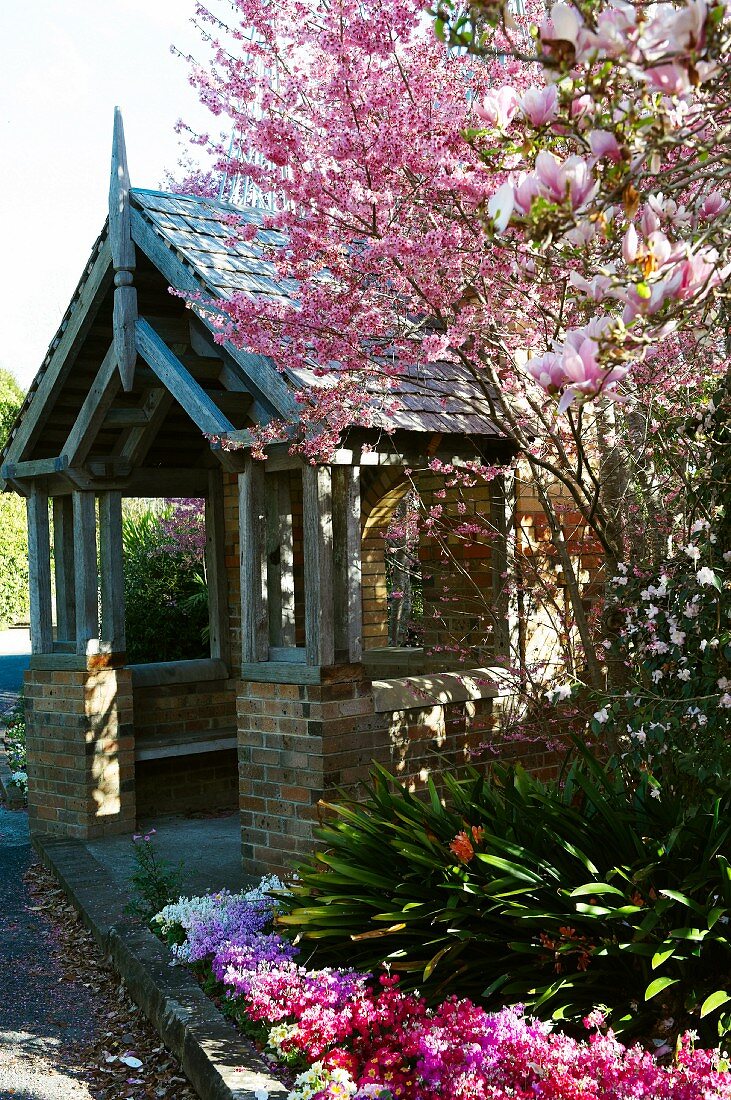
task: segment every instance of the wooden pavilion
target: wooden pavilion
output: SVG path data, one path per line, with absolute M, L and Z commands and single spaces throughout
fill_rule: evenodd
M 497 545 L 470 563 L 471 579 L 493 603 L 496 625 L 491 651 L 480 647 L 458 675 L 424 663 L 415 675 L 414 655 L 383 646 L 386 597 L 383 530 L 407 485 L 404 469 L 424 467 L 428 459 L 503 461 L 510 455 L 475 384 L 455 366 L 440 363 L 406 379 L 389 434 L 354 429 L 327 465 L 308 465 L 276 445 L 258 462 L 244 446 L 250 426 L 298 414 L 294 392 L 315 379 L 280 372 L 272 361 L 215 340 L 215 303 L 235 290 L 284 295 L 258 247 L 263 231 L 250 243 L 231 243 L 231 214 L 257 224 L 261 213 L 198 197 L 130 189 L 120 115 L 116 112 L 109 216 L 58 331 L 28 394 L 2 458 L 0 486 L 28 498 L 32 657 L 27 679 L 29 810 L 32 830 L 82 838 L 134 830 L 137 815 L 239 800 L 245 868 L 255 873 L 279 868 L 309 845 L 318 801 L 336 788 L 356 786 L 375 757 L 417 784 L 445 762 L 458 765 L 488 724 L 497 687 L 489 665 L 507 643 L 508 613 L 501 596 L 506 547 Z M 205 499 L 211 657 L 205 660 L 131 666 L 126 660 L 122 528 L 123 497 L 195 497 Z M 509 487 L 496 478 L 481 503 L 509 530 Z M 181 295 L 199 296 L 208 308 L 190 307 Z

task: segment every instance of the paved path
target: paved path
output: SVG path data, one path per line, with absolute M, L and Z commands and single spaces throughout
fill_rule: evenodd
M 65 982 L 53 956 L 50 930 L 29 894 L 22 880 L 32 858 L 25 812 L 0 808 L 0 961 L 0 1100 L 91 1100 L 91 1094 L 73 1070 L 75 1044 L 89 1040 L 95 1017 L 92 995 L 82 984 Z
M 23 673 L 29 665 L 30 643 L 28 630 L 23 628 L 8 629 L 0 632 L 0 717 L 15 704 L 23 679 Z

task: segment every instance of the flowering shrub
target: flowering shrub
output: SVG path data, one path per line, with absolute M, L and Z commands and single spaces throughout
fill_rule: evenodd
M 728 1026 L 726 980 L 731 964 L 725 924 L 731 911 L 731 792 L 704 806 L 688 806 L 682 794 L 661 790 L 650 774 L 630 784 L 619 771 L 609 772 L 586 751 L 559 783 L 544 784 L 518 768 L 495 767 L 490 780 L 477 773 L 460 782 L 446 776 L 443 802 L 433 787 L 430 802 L 410 793 L 382 769 L 374 768 L 368 799 L 360 803 L 330 805 L 330 819 L 320 826 L 318 851 L 303 862 L 277 925 L 297 932 L 302 941 L 315 943 L 323 961 L 375 968 L 386 961 L 408 986 L 419 984 L 432 1001 L 448 992 L 482 999 L 489 1007 L 520 1003 L 542 1017 L 576 1021 L 601 1002 L 616 1032 L 649 1034 L 671 1017 L 673 1034 L 691 1025 L 711 1044 Z
M 419 994 L 402 991 L 397 978 L 384 975 L 376 982 L 369 974 L 339 969 L 310 970 L 294 961 L 296 949 L 265 927 L 254 933 L 262 914 L 262 896 L 221 894 L 179 901 L 156 916 L 152 924 L 185 949 L 177 955 L 190 958 L 200 949 L 199 925 L 211 930 L 210 951 L 202 961 L 219 981 L 226 1009 L 243 1022 L 258 1025 L 267 1050 L 295 1068 L 288 1100 L 446 1100 L 536 1100 L 701 1100 L 727 1100 L 731 1095 L 731 1076 L 710 1051 L 695 1048 L 690 1035 L 680 1038 L 672 1065 L 662 1066 L 641 1046 L 624 1047 L 610 1031 L 602 1031 L 603 1018 L 595 1012 L 584 1023 L 593 1030 L 588 1041 L 553 1032 L 550 1025 L 526 1017 L 520 1007 L 490 1013 L 468 1000 L 449 997 L 430 1008 Z M 242 941 L 218 939 L 225 928 L 243 927 Z M 253 912 L 247 921 L 243 915 L 247 903 Z M 267 901 L 270 919 L 276 903 Z

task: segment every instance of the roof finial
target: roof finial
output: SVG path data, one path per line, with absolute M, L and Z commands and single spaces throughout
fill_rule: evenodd
M 136 264 L 135 246 L 132 239 L 129 196 L 130 184 L 121 111 L 119 107 L 115 107 L 109 202 L 109 232 L 115 278 L 113 321 L 114 342 L 122 384 L 125 391 L 132 390 L 137 353 L 135 343 L 135 323 L 137 319 L 137 297 L 133 282 L 133 274 Z

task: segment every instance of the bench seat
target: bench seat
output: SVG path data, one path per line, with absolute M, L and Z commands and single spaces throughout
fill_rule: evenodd
M 233 749 L 237 748 L 237 727 L 222 727 L 217 729 L 189 731 L 166 737 L 138 735 L 135 741 L 135 761 L 141 761 L 186 756 Z

